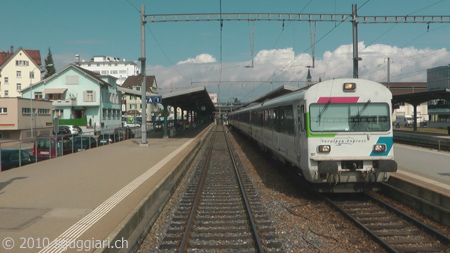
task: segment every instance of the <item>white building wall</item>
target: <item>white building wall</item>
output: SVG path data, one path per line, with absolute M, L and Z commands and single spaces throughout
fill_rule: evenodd
M 88 61 L 82 61 L 78 63 L 80 67 L 89 70 L 93 72 L 99 73 L 102 75 L 110 75 L 117 78 L 117 85 L 122 85 L 129 75 L 130 76 L 137 75 L 140 71 L 140 69 L 135 62 L 127 61 L 125 59 L 121 60 L 118 58 L 106 56 L 95 56 L 92 60 Z
M 414 107 L 410 104 L 405 103 L 405 105 L 400 106 L 400 108 L 394 110 L 393 116 L 392 117 L 393 121 L 395 121 L 396 115 L 409 115 L 413 116 L 414 114 Z M 428 110 L 427 102 L 418 105 L 417 108 L 417 114 L 418 118 L 417 121 L 418 123 L 426 121 L 429 121 Z

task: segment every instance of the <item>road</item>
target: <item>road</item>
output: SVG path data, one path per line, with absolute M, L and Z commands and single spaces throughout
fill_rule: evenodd
M 450 152 L 439 152 L 435 150 L 399 144 L 394 144 L 394 156 L 397 163 L 400 169 L 403 169 L 417 172 L 426 176 L 429 177 L 435 178 L 442 182 L 450 183 Z

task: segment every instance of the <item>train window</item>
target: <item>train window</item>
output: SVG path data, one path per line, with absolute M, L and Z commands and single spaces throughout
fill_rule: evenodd
M 273 111 L 273 127 L 274 131 L 279 132 L 280 132 L 281 118 L 280 120 L 281 116 L 280 118 L 281 115 L 279 111 L 279 108 L 274 108 Z
M 282 131 L 287 134 L 290 135 L 294 135 L 295 129 L 293 108 L 292 105 L 288 105 L 290 106 L 286 106 L 283 108 L 284 112 L 283 128 Z
M 271 112 L 270 110 L 266 110 L 264 111 L 265 115 L 265 125 L 264 123 L 265 128 L 270 129 L 271 131 L 272 127 L 272 123 Z
M 389 119 L 390 117 L 388 104 L 382 103 L 359 103 L 343 104 L 345 103 L 335 104 L 331 103 L 329 104 L 311 104 L 310 109 L 310 126 L 312 131 L 388 131 L 390 128 Z

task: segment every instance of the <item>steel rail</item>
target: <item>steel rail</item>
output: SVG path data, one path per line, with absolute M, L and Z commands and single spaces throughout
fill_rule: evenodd
M 230 157 L 232 161 L 234 169 L 238 182 L 240 188 L 247 213 L 252 229 L 254 238 L 256 245 L 257 252 L 264 252 L 262 246 L 262 244 L 257 231 L 256 224 L 253 218 L 248 200 L 247 199 L 246 193 L 241 180 L 234 156 L 232 152 L 230 143 L 229 143 L 227 135 L 227 131 L 224 131 L 224 134 L 228 149 Z
M 196 195 L 193 204 L 191 208 L 187 225 L 184 232 L 183 238 L 180 244 L 179 252 L 181 253 L 186 251 L 186 248 L 188 243 L 189 237 L 189 233 L 196 215 L 202 193 L 203 188 L 206 180 L 206 177 L 211 160 L 213 148 L 213 144 L 217 133 L 216 130 L 215 130 L 213 135 L 212 136 L 209 144 L 210 146 L 207 155 L 206 160 L 203 166 L 203 170 L 202 175 L 196 190 Z M 215 129 L 217 129 L 217 125 L 216 127 Z
M 402 219 L 411 223 L 415 227 L 423 231 L 429 235 L 436 238 L 441 244 L 446 245 L 450 245 L 450 238 L 431 227 L 425 224 L 383 201 L 365 192 L 364 196 L 377 204 L 381 207 L 394 214 L 398 217 Z M 328 198 L 325 197 L 325 201 L 341 213 L 347 218 L 352 221 L 355 225 L 361 229 L 367 234 L 383 248 L 390 252 L 399 252 L 399 250 L 390 245 L 390 244 L 377 235 L 368 228 L 336 203 Z
M 355 224 L 367 234 L 375 241 L 379 244 L 385 249 L 389 252 L 398 252 L 397 250 L 392 247 L 379 237 L 370 230 L 364 225 L 354 218 L 343 209 L 336 204 L 331 200 L 330 199 L 325 197 L 325 201 L 330 204 L 330 205 L 341 213 Z
M 445 244 L 450 245 L 450 238 L 431 227 L 418 220 L 396 208 L 381 200 L 369 194 L 365 193 L 366 196 L 387 208 L 388 209 L 392 211 L 396 214 L 399 215 L 412 223 L 417 227 L 424 230 L 425 231 L 429 234 L 436 237 L 439 241 Z

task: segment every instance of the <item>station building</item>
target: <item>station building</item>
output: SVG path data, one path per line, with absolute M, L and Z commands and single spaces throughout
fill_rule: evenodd
M 429 122 L 430 126 L 434 127 L 445 128 L 450 126 L 450 99 L 439 98 L 428 101 L 428 112 L 430 116 Z M 441 66 L 433 68 L 427 69 L 427 88 L 429 91 L 438 90 L 446 90 L 446 92 L 450 92 L 450 64 L 446 66 Z

